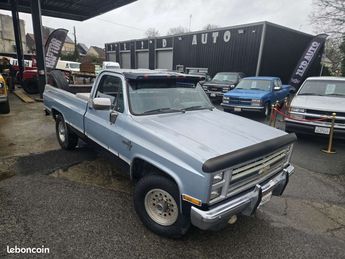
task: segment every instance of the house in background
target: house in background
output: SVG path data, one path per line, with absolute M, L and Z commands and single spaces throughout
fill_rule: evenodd
M 67 54 L 74 53 L 75 49 L 75 45 L 73 40 L 67 35 L 65 42 L 63 46 L 62 51 L 63 54 Z M 32 53 L 36 52 L 35 51 L 35 43 L 34 34 L 30 33 L 27 33 L 26 36 L 27 47 L 29 52 Z M 44 45 L 49 36 L 55 29 L 49 27 L 43 26 L 42 27 L 42 32 Z
M 5 53 L 12 53 L 16 51 L 16 46 L 14 33 L 12 17 L 7 15 L 0 14 L 0 52 Z M 27 47 L 25 35 L 25 21 L 20 19 L 21 36 L 23 45 L 23 52 L 26 53 L 27 51 Z
M 96 46 L 91 46 L 88 51 L 87 50 L 86 56 L 93 57 L 101 60 L 105 60 L 105 53 L 104 49 Z
M 80 56 L 84 56 L 86 55 L 88 51 L 88 47 L 84 44 L 82 43 L 78 43 L 77 46 L 78 51 Z

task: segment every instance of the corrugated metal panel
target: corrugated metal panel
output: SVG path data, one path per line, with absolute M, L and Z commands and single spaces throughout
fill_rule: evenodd
M 138 51 L 136 54 L 136 68 L 149 68 L 149 52 L 147 51 Z
M 131 53 L 129 52 L 123 52 L 121 53 L 120 54 L 120 62 L 121 68 L 128 69 L 132 68 L 131 67 Z
M 183 65 L 186 67 L 205 67 L 209 68 L 209 72 L 213 75 L 217 72 L 224 71 L 243 72 L 247 75 L 255 75 L 257 62 L 259 51 L 261 36 L 263 24 L 257 24 L 255 25 L 217 30 L 215 31 L 176 36 L 174 40 L 174 68 L 177 65 Z
M 165 69 L 172 70 L 173 68 L 173 51 L 171 50 L 160 50 L 156 52 L 157 62 L 157 69 Z
M 277 76 L 281 78 L 284 83 L 288 83 L 292 73 L 305 49 L 308 45 L 313 36 L 308 34 L 303 33 L 279 26 L 273 24 L 267 23 L 263 52 L 259 75 L 266 76 Z M 319 65 L 315 65 L 311 70 L 310 74 L 317 75 Z

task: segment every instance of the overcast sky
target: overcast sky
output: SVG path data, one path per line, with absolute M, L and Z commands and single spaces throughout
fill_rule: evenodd
M 182 0 L 138 0 L 138 1 L 96 17 L 92 19 L 81 22 L 45 17 L 43 17 L 43 25 L 55 28 L 62 27 L 68 29 L 72 39 L 73 26 L 76 26 L 77 36 L 77 41 L 85 44 L 89 46 L 93 45 L 104 47 L 104 43 L 141 38 L 145 38 L 145 32 L 148 28 L 153 27 L 157 29 L 161 35 L 165 35 L 169 28 L 176 27 L 180 25 L 189 28 L 189 23 L 190 15 L 192 15 L 191 24 L 191 30 L 193 31 L 202 29 L 207 24 L 215 24 L 221 27 L 263 21 L 268 21 L 309 33 L 313 32 L 309 19 L 312 9 L 312 0 L 301 0 L 297 1 L 287 0 Z M 20 18 L 25 20 L 26 28 L 26 32 L 32 32 L 32 24 L 30 15 L 22 13 L 20 13 Z M 9 12 L 1 11 L 1 13 L 11 14 Z

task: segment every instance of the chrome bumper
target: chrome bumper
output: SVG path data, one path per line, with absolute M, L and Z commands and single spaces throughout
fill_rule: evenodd
M 266 107 L 260 106 L 253 106 L 237 105 L 233 105 L 225 103 L 221 103 L 222 108 L 223 107 L 235 109 L 233 108 L 241 108 L 243 110 L 257 111 L 261 111 Z
M 218 229 L 226 225 L 231 216 L 242 213 L 241 214 L 249 216 L 253 214 L 260 205 L 262 197 L 272 191 L 272 195 L 276 196 L 280 196 L 284 191 L 287 184 L 289 180 L 289 176 L 294 173 L 294 167 L 290 165 L 284 169 L 277 175 L 263 184 L 264 185 L 257 184 L 253 190 L 231 200 L 225 203 L 219 205 L 206 211 L 201 210 L 195 207 L 191 207 L 191 221 L 193 225 L 201 229 L 205 230 L 214 229 Z
M 7 102 L 8 98 L 7 96 L 0 96 L 0 103 L 5 102 Z

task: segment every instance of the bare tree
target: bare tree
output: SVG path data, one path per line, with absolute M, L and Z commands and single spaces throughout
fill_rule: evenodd
M 188 30 L 187 28 L 182 26 L 177 26 L 179 27 L 174 27 L 169 29 L 167 33 L 167 35 L 174 35 L 186 33 Z
M 204 30 L 210 30 L 218 28 L 220 26 L 213 24 L 208 24 L 204 26 L 203 29 Z
M 326 64 L 330 71 L 332 75 L 339 75 L 340 68 L 342 60 L 342 55 L 340 47 L 341 46 L 341 42 L 340 38 L 329 38 L 326 43 L 325 46 L 324 55 L 325 57 L 323 61 Z
M 148 28 L 145 33 L 145 36 L 149 38 L 153 38 L 159 36 L 159 31 L 154 28 Z
M 341 37 L 345 32 L 345 0 L 313 0 L 314 8 L 312 16 L 311 15 L 311 20 L 315 28 L 320 32 L 324 32 L 329 34 L 333 37 Z

